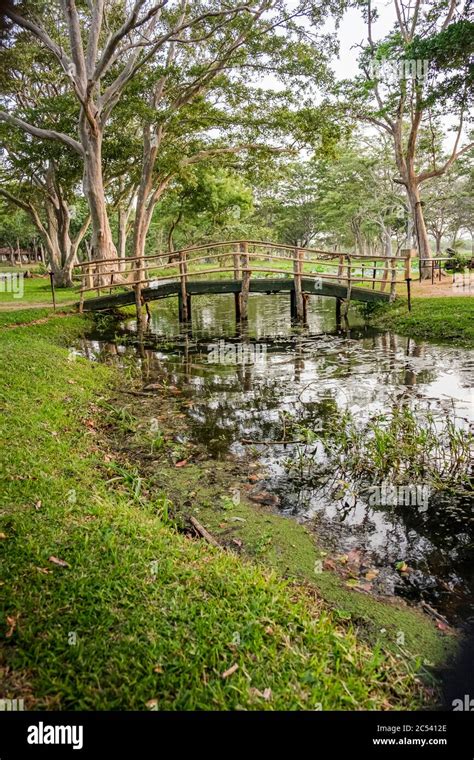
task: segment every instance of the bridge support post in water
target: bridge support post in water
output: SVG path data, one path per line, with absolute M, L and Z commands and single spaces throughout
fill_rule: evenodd
M 307 315 L 308 307 L 309 295 L 307 294 L 303 294 L 303 321 L 306 326 L 307 322 Z
M 137 285 L 135 288 L 135 299 L 136 315 L 137 323 L 140 327 L 143 321 L 142 305 L 143 303 L 141 292 L 141 286 Z
M 185 299 L 183 299 L 182 292 L 178 292 L 178 315 L 180 323 L 184 323 L 191 322 L 192 313 L 191 310 L 191 295 L 187 294 Z
M 179 322 L 188 322 L 190 319 L 190 302 L 190 298 L 187 293 L 187 269 L 186 252 L 181 250 L 180 257 L 180 280 L 179 309 Z
M 342 325 L 342 299 L 340 298 L 336 298 L 336 326 L 339 330 L 340 329 Z
M 241 279 L 240 252 L 240 247 L 238 246 L 236 251 L 233 255 L 234 275 L 234 279 L 238 281 Z M 236 323 L 240 322 L 241 318 L 241 293 L 236 292 L 238 293 L 234 293 L 235 309 L 235 313 Z
M 294 272 L 294 290 L 295 296 L 296 318 L 298 322 L 304 322 L 304 302 L 302 290 L 302 271 L 303 249 L 297 249 L 295 253 L 293 264 Z
M 294 289 L 293 288 L 290 292 L 290 316 L 292 321 L 295 321 L 297 312 L 296 311 L 296 294 Z
M 249 256 L 248 253 L 248 242 L 240 243 L 240 245 L 242 272 L 242 285 L 240 303 L 240 321 L 248 321 L 248 305 L 250 281 Z

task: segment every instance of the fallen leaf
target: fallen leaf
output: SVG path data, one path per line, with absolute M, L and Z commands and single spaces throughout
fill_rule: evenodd
M 186 466 L 187 462 L 186 458 L 185 460 L 178 461 L 175 465 L 175 467 L 182 467 Z
M 46 574 L 51 574 L 52 572 L 52 571 L 46 568 L 36 567 L 36 570 L 41 573 Z
M 227 670 L 221 675 L 223 679 L 227 678 L 237 671 L 239 667 L 237 663 L 235 663 Z
M 7 624 L 9 627 L 6 633 L 6 638 L 11 638 L 16 628 L 19 615 L 13 616 L 14 615 L 10 616 L 7 616 L 6 619 Z
M 266 491 L 262 491 L 258 493 L 250 493 L 249 496 L 250 499 L 255 502 L 268 505 L 277 506 L 280 504 L 280 500 L 278 496 L 270 493 Z
M 146 707 L 151 710 L 156 710 L 158 705 L 158 700 L 156 699 L 152 699 L 147 702 L 146 703 Z
M 241 548 L 243 544 L 243 542 L 239 539 L 233 538 L 232 541 L 238 548 Z
M 401 562 L 397 562 L 395 566 L 398 571 L 404 573 L 409 572 L 409 568 L 405 561 L 399 561 Z
M 372 591 L 372 584 L 367 582 L 365 583 L 363 582 L 359 582 L 355 588 L 355 590 L 358 590 L 363 591 L 369 593 Z
M 34 506 L 37 511 L 41 509 L 42 505 L 42 501 L 40 500 L 38 500 L 35 504 Z
M 5 533 L 0 533 L 0 539 L 6 539 L 7 537 Z
M 68 379 L 67 382 L 72 385 L 72 384 L 76 384 L 76 381 L 72 379 Z
M 334 561 L 330 559 L 326 559 L 323 563 L 323 568 L 329 570 L 335 570 L 336 568 Z
M 262 692 L 258 689 L 254 687 L 251 687 L 250 690 L 251 695 L 255 697 L 262 698 L 268 701 L 270 700 L 272 696 L 272 692 L 270 688 L 267 688 Z
M 153 670 L 153 672 L 160 674 L 164 672 L 162 667 L 160 666 L 156 666 Z
M 351 578 L 346 581 L 345 585 L 350 588 L 356 588 L 359 582 L 357 579 Z
M 63 560 L 52 555 L 48 559 L 48 561 L 60 567 L 70 567 L 69 563 Z
M 376 568 L 369 570 L 365 575 L 365 577 L 367 581 L 371 581 L 375 579 L 378 576 L 379 572 Z
M 449 630 L 449 625 L 441 621 L 437 621 L 436 623 L 436 627 L 440 630 L 442 631 L 446 631 Z
M 361 554 L 360 550 L 354 549 L 353 549 L 348 552 L 347 557 L 347 561 L 348 563 L 353 565 L 358 566 L 361 564 Z

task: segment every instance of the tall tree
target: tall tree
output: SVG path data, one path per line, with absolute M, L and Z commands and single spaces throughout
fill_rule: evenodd
M 373 30 L 378 13 L 370 0 L 365 0 L 357 4 L 363 7 L 367 24 L 367 44 L 363 46 L 360 58 L 361 75 L 345 86 L 344 91 L 352 115 L 377 127 L 389 135 L 392 141 L 398 174 L 395 180 L 405 187 L 414 221 L 419 254 L 423 259 L 430 259 L 431 253 L 423 211 L 421 188 L 424 183 L 445 173 L 458 158 L 472 147 L 472 143 L 462 144 L 472 89 L 472 70 L 470 64 L 473 42 L 473 26 L 468 16 L 470 2 L 436 0 L 428 4 L 420 0 L 394 0 L 393 7 L 396 20 L 393 31 L 382 41 L 375 41 Z M 419 161 L 418 143 L 421 130 L 429 128 L 429 121 L 434 118 L 442 107 L 445 111 L 448 106 L 451 118 L 456 120 L 451 151 L 444 159 L 436 150 L 425 165 Z
M 37 0 L 8 5 L 4 13 L 13 25 L 12 41 L 20 28 L 25 30 L 44 46 L 76 101 L 76 133 L 41 126 L 31 122 L 18 108 L 14 113 L 7 108 L 0 112 L 0 118 L 40 139 L 60 142 L 79 156 L 83 163 L 83 185 L 92 218 L 92 253 L 97 260 L 117 257 L 107 206 L 103 168 L 103 143 L 114 109 L 126 90 L 148 63 L 153 63 L 157 79 L 144 98 L 144 105 L 150 109 L 172 113 L 176 117 L 205 91 L 210 81 L 229 66 L 245 65 L 245 56 L 239 60 L 237 51 L 247 46 L 248 57 L 262 35 L 271 34 L 278 45 L 278 29 L 290 24 L 302 35 L 308 34 L 295 23 L 306 13 L 320 21 L 323 17 L 323 3 L 301 0 L 290 13 L 282 0 L 250 0 L 223 4 L 214 0 L 196 2 L 137 0 L 54 0 L 47 4 Z M 135 223 L 135 248 L 140 249 L 144 232 L 160 190 L 160 184 L 153 186 L 153 169 L 161 148 L 162 128 L 158 120 L 147 118 L 145 122 L 143 160 Z M 206 42 L 211 53 L 201 63 L 197 60 L 180 70 L 175 66 L 178 53 L 200 48 Z M 180 74 L 185 77 L 175 97 L 163 100 L 164 89 Z

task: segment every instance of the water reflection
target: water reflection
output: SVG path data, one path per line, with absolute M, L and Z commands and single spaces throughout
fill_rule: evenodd
M 458 348 L 436 346 L 364 328 L 362 319 L 354 311 L 350 315 L 351 331 L 342 333 L 336 329 L 334 300 L 321 298 L 311 300 L 307 328 L 291 328 L 287 296 L 253 296 L 250 300 L 248 329 L 241 333 L 235 323 L 232 296 L 193 298 L 193 328 L 180 332 L 174 303 L 165 301 L 154 308 L 148 329 L 137 347 L 134 322 L 114 327 L 112 338 L 109 331 L 96 332 L 81 348 L 92 359 L 139 363 L 145 382 L 165 382 L 180 389 L 188 397 L 187 414 L 192 436 L 207 445 L 211 457 L 245 454 L 250 440 L 256 442 L 265 477 L 262 486 L 278 495 L 281 512 L 311 523 L 330 554 L 339 555 L 358 550 L 361 574 L 367 567 L 379 571 L 371 586 L 381 593 L 396 593 L 417 601 L 424 599 L 454 620 L 466 619 L 472 612 L 474 580 L 472 557 L 473 534 L 472 505 L 454 503 L 445 497 L 431 498 L 426 512 L 411 506 L 375 506 L 363 498 L 334 497 L 334 488 L 324 489 L 318 481 L 318 466 L 309 475 L 297 467 L 298 444 L 280 444 L 294 421 L 309 426 L 328 415 L 348 410 L 361 426 L 377 411 L 408 405 L 420 416 L 428 411 L 441 421 L 455 412 L 459 426 L 473 419 L 474 352 Z M 403 559 L 412 570 L 403 577 L 394 566 Z M 324 470 L 324 454 L 316 442 L 314 459 Z

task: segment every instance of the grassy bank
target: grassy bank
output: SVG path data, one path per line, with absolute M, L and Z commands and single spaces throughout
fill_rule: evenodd
M 389 329 L 418 339 L 444 342 L 454 345 L 469 347 L 474 347 L 474 298 L 464 297 L 437 297 L 431 298 L 414 298 L 412 302 L 412 312 L 408 311 L 405 301 L 401 300 L 389 305 L 381 305 L 376 308 L 369 317 L 371 324 L 382 329 Z
M 359 637 L 353 623 L 334 612 L 312 585 L 283 579 L 280 571 L 217 548 L 178 532 L 169 519 L 167 494 L 125 464 L 109 437 L 119 439 L 129 423 L 125 415 L 111 410 L 109 398 L 118 379 L 113 369 L 70 356 L 67 346 L 84 327 L 84 319 L 74 315 L 21 326 L 0 326 L 1 437 L 7 444 L 1 448 L 1 546 L 6 572 L 3 589 L 6 605 L 1 621 L 3 642 L 1 652 L 2 697 L 24 698 L 27 707 L 55 709 L 356 709 L 415 707 L 427 701 L 413 672 L 415 654 L 427 655 L 427 651 L 392 653 Z M 188 498 L 193 474 L 188 471 Z
M 119 422 L 109 437 L 121 462 L 121 476 L 136 483 L 143 476 L 149 490 L 166 499 L 166 514 L 183 527 L 192 515 L 197 518 L 222 546 L 258 563 L 276 570 L 281 576 L 311 584 L 338 619 L 351 620 L 360 638 L 374 646 L 381 644 L 392 653 L 420 657 L 421 662 L 441 663 L 453 642 L 439 634 L 432 622 L 417 610 L 396 599 L 375 598 L 335 572 L 335 564 L 318 544 L 317 537 L 302 524 L 252 500 L 250 493 L 261 478 L 258 462 L 248 457 L 242 461 L 230 457 L 223 460 L 210 459 L 206 447 L 192 440 L 193 436 L 186 426 L 188 398 L 175 387 L 164 384 L 152 394 L 141 395 L 139 401 L 126 393 L 118 393 L 114 399 L 113 417 Z M 155 423 L 150 432 L 150 419 Z

